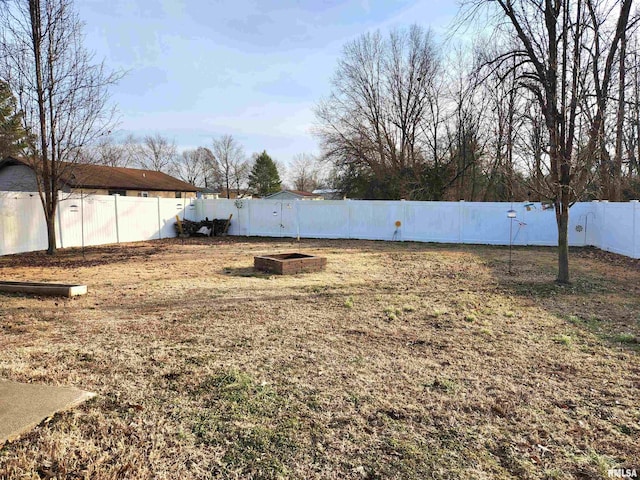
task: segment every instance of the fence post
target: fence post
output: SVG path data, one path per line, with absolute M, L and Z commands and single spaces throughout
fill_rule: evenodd
M 462 244 L 463 242 L 464 244 L 464 224 L 463 226 L 464 220 L 463 222 L 464 214 L 465 200 L 460 200 L 459 203 L 459 220 L 458 239 L 458 243 Z
M 204 200 L 201 196 L 200 198 L 196 198 L 195 202 L 196 206 L 196 221 L 203 221 L 205 216 L 203 212 L 204 210 L 204 206 L 203 202 Z
M 158 238 L 162 240 L 162 235 L 161 214 L 161 200 L 159 196 L 155 198 L 157 198 L 157 209 L 158 229 Z
M 58 202 L 56 210 L 56 214 L 58 222 L 58 226 L 59 234 L 57 237 L 59 239 L 60 243 L 60 248 L 64 248 L 63 239 L 63 232 L 61 214 L 61 203 L 58 197 Z
M 347 210 L 347 238 L 350 239 L 352 238 L 351 233 L 351 199 L 347 199 L 346 198 L 345 203 Z
M 114 200 L 115 218 L 116 238 L 116 243 L 120 243 L 119 228 L 119 221 L 118 204 L 118 200 L 119 194 L 115 194 L 114 196 L 113 194 Z
M 639 226 L 636 220 L 638 207 L 640 204 L 638 200 L 630 200 L 631 208 L 631 214 L 633 218 L 633 232 L 631 238 L 632 242 L 632 254 L 633 258 L 640 258 L 640 251 L 638 251 L 638 242 L 640 239 L 638 239 L 638 234 L 637 230 Z
M 590 241 L 589 245 L 602 249 L 602 231 L 601 214 L 599 206 L 599 202 L 596 200 L 591 201 L 591 209 L 592 215 L 591 219 L 593 224 L 592 228 L 591 233 L 587 232 L 587 236 L 590 237 Z
M 299 225 L 300 220 L 299 213 L 300 199 L 296 199 L 294 202 L 295 206 L 295 213 L 296 225 L 297 241 L 300 241 L 300 223 Z
M 6 224 L 4 219 L 0 225 L 0 256 L 5 255 L 6 245 L 4 240 L 5 234 L 5 226 Z M 4 216 L 7 218 L 8 214 L 4 212 L 6 207 L 4 198 L 0 196 L 0 218 Z
M 404 241 L 403 229 L 405 228 L 406 216 L 406 201 L 405 199 L 401 199 L 401 217 L 400 236 L 400 241 Z
M 604 232 L 607 232 L 607 224 L 608 220 L 607 215 L 607 205 L 609 201 L 607 200 L 602 200 L 600 201 L 602 208 L 603 218 L 605 223 L 604 224 L 605 227 Z M 611 251 L 610 247 L 608 247 L 606 243 L 603 249 L 607 251 Z M 608 235 L 606 238 L 608 241 Z
M 251 227 L 252 223 L 251 219 L 252 211 L 251 207 L 252 203 L 252 199 L 248 199 L 246 200 L 247 204 L 247 221 L 246 232 L 246 236 L 252 236 Z
M 526 206 L 521 206 L 522 212 L 522 218 L 521 222 L 525 225 L 525 228 L 521 228 L 519 225 L 519 232 L 521 231 L 523 232 L 521 237 L 520 238 L 520 244 L 523 245 L 528 245 L 528 229 L 526 228 L 527 222 L 526 223 L 527 217 L 527 210 Z

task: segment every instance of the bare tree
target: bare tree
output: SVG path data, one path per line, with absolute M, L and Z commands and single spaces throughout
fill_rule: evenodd
M 224 135 L 212 141 L 212 152 L 216 162 L 216 168 L 223 187 L 226 191 L 227 198 L 230 198 L 231 188 L 235 188 L 237 195 L 240 195 L 242 186 L 246 183 L 250 170 L 250 166 L 246 159 L 242 146 L 230 135 Z
M 141 168 L 148 170 L 159 171 L 167 173 L 169 172 L 177 157 L 177 149 L 174 141 L 167 138 L 158 133 L 144 136 L 141 141 L 138 141 L 133 148 L 133 152 L 137 165 Z
M 597 8 L 604 3 L 597 0 L 513 0 L 474 0 L 466 2 L 473 12 L 484 7 L 497 9 L 496 22 L 505 27 L 508 34 L 517 40 L 517 48 L 509 50 L 492 61 L 490 67 L 507 63 L 518 69 L 519 83 L 530 92 L 539 104 L 548 134 L 549 145 L 548 149 L 549 169 L 540 193 L 554 202 L 558 232 L 558 282 L 566 283 L 570 282 L 568 255 L 568 234 L 569 208 L 579 197 L 591 170 L 589 162 L 602 140 L 601 134 L 611 78 L 611 68 L 623 34 L 628 24 L 631 0 L 620 0 L 616 3 L 620 8 L 611 40 L 605 45 L 601 42 L 602 24 Z M 577 136 L 579 105 L 591 94 L 595 94 L 597 104 L 595 114 L 590 120 L 589 140 L 585 154 L 579 154 Z M 590 84 L 583 75 L 590 69 L 593 73 Z M 605 63 L 604 68 L 599 64 L 603 59 Z M 594 32 L 590 39 L 589 32 Z
M 0 5 L 0 73 L 17 96 L 19 109 L 23 112 L 25 129 L 33 134 L 28 157 L 36 176 L 48 232 L 48 253 L 53 254 L 56 249 L 55 216 L 59 200 L 58 193 L 62 186 L 62 179 L 78 161 L 84 148 L 94 139 L 108 131 L 113 119 L 113 110 L 108 108 L 108 87 L 118 79 L 118 75 L 108 73 L 102 64 L 93 62 L 93 58 L 83 46 L 82 24 L 74 10 L 73 0 L 1 0 Z
M 315 156 L 305 153 L 294 155 L 289 168 L 289 175 L 294 189 L 302 191 L 306 191 L 310 192 L 319 187 L 322 181 L 322 172 L 319 160 Z
M 134 137 L 130 135 L 121 141 L 116 141 L 111 135 L 107 134 L 102 136 L 95 142 L 84 150 L 83 162 L 113 167 L 130 167 L 134 165 L 136 161 L 134 152 L 137 147 Z
M 520 113 L 521 117 L 521 126 L 516 137 L 517 146 L 521 156 L 525 158 L 522 162 L 525 174 L 524 184 L 527 188 L 527 200 L 540 201 L 548 199 L 541 192 L 547 190 L 545 182 L 545 173 L 549 170 L 546 152 L 546 147 L 548 143 L 548 137 L 539 103 L 535 99 L 529 98 Z
M 207 148 L 201 146 L 194 150 L 186 150 L 178 157 L 173 166 L 171 173 L 178 178 L 192 185 L 202 185 L 204 181 L 206 172 L 207 166 L 211 164 L 213 160 L 213 153 Z
M 617 189 L 613 183 L 616 177 L 615 164 L 607 147 L 607 142 L 610 137 L 607 133 L 607 124 L 612 92 L 612 81 L 615 75 L 616 57 L 618 50 L 626 48 L 626 32 L 629 21 L 630 9 L 632 0 L 610 3 L 603 0 L 584 0 L 585 15 L 587 19 L 585 23 L 585 32 L 592 32 L 590 36 L 585 34 L 592 75 L 588 78 L 591 96 L 594 100 L 590 115 L 590 128 L 587 152 L 597 165 L 600 173 L 600 193 L 603 198 L 614 199 Z M 620 14 L 617 20 L 611 14 L 619 4 Z M 624 52 L 620 52 L 622 64 L 624 66 Z M 618 119 L 614 123 L 617 130 Z
M 630 77 L 629 88 L 629 96 L 627 118 L 625 122 L 625 149 L 627 158 L 626 162 L 625 195 L 628 198 L 633 198 L 637 199 L 640 192 L 640 77 L 640 45 L 638 44 L 637 31 L 631 42 L 627 44 L 631 46 L 626 64 L 629 66 L 628 77 Z
M 243 196 L 248 190 L 248 183 L 249 175 L 251 171 L 251 163 L 247 158 L 245 161 L 239 162 L 233 164 L 231 174 L 232 172 L 232 180 L 231 184 L 235 192 L 237 197 Z
M 448 107 L 451 103 L 446 95 L 448 80 L 443 74 L 443 69 L 439 69 L 430 81 L 429 91 L 426 114 L 420 124 L 421 135 L 420 139 L 425 161 L 424 170 L 421 181 L 417 182 L 413 190 L 415 198 L 426 200 L 443 200 L 446 191 L 455 181 L 455 176 L 450 174 L 454 170 L 452 160 L 449 154 L 450 148 L 447 122 L 450 120 L 451 114 Z
M 89 147 L 89 158 L 91 162 L 96 164 L 114 167 L 123 166 L 121 167 L 126 167 L 128 163 L 123 154 L 123 148 L 118 144 L 114 142 L 112 138 L 108 136 L 104 136 L 99 139 L 94 146 Z
M 446 185 L 452 187 L 449 196 L 456 200 L 479 200 L 481 196 L 480 187 L 482 178 L 485 174 L 484 164 L 488 155 L 487 148 L 489 127 L 483 126 L 484 112 L 488 107 L 488 95 L 481 89 L 482 83 L 473 68 L 473 58 L 469 59 L 466 52 L 458 50 L 449 69 L 448 82 L 448 100 L 452 109 L 446 126 L 447 132 L 447 142 L 450 170 Z
M 615 156 L 613 166 L 612 184 L 609 197 L 612 201 L 621 201 L 622 197 L 622 173 L 623 155 L 625 110 L 626 106 L 625 98 L 626 88 L 626 63 L 627 41 L 627 33 L 625 28 L 620 37 L 619 67 L 618 72 L 618 99 L 616 121 Z
M 395 30 L 385 39 L 380 33 L 366 34 L 345 46 L 332 82 L 332 95 L 315 109 L 319 124 L 316 133 L 320 139 L 324 156 L 338 166 L 353 171 L 368 172 L 371 188 L 379 188 L 379 192 L 370 195 L 399 198 L 406 197 L 419 181 L 424 158 L 419 139 L 422 122 L 429 108 L 429 97 L 438 65 L 431 33 L 414 24 L 408 31 Z
M 488 134 L 488 158 L 485 166 L 486 183 L 484 190 L 483 202 L 492 197 L 494 200 L 505 201 L 517 199 L 524 200 L 516 164 L 518 155 L 516 150 L 517 132 L 521 131 L 521 126 L 524 107 L 522 96 L 518 84 L 518 70 L 513 66 L 513 58 L 511 63 L 505 63 L 494 68 L 486 75 L 482 75 L 480 95 L 487 100 L 480 103 L 485 127 Z M 482 64 L 495 57 L 501 53 L 499 49 L 485 41 L 477 50 L 477 61 Z

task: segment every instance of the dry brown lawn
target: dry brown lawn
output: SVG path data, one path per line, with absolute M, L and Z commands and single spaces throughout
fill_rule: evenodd
M 0 294 L 0 377 L 19 381 L 76 386 L 99 394 L 81 407 L 53 417 L 19 440 L 0 448 L 0 478 L 17 479 L 45 478 L 136 479 L 154 478 L 445 479 L 606 479 L 609 467 L 640 468 L 640 270 L 638 262 L 590 249 L 572 251 L 572 286 L 554 285 L 555 249 L 531 248 L 514 249 L 514 275 L 507 274 L 507 248 L 354 241 L 230 239 L 175 240 L 89 248 L 84 260 L 79 250 L 62 251 L 55 259 L 39 253 L 0 258 L 0 277 L 7 280 L 86 282 L 90 293 L 76 300 Z M 254 254 L 299 251 L 327 256 L 328 266 L 325 272 L 282 277 L 252 272 Z

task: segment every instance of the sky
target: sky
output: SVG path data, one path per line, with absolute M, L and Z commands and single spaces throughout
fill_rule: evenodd
M 275 159 L 287 165 L 294 155 L 301 153 L 319 154 L 319 145 L 311 131 L 315 122 L 314 109 L 318 102 L 329 95 L 331 78 L 335 71 L 343 46 L 366 32 L 378 30 L 384 33 L 395 27 L 406 27 L 414 23 L 431 28 L 436 35 L 444 35 L 458 8 L 456 0 L 360 0 L 354 1 L 316 0 L 79 0 L 76 4 L 80 18 L 85 23 L 86 47 L 95 53 L 95 61 L 104 60 L 107 67 L 125 72 L 125 76 L 111 89 L 113 102 L 117 105 L 119 122 L 112 134 L 117 139 L 132 134 L 139 136 L 158 133 L 174 141 L 180 150 L 210 145 L 213 138 L 225 134 L 232 134 L 243 146 L 247 155 L 265 150 Z

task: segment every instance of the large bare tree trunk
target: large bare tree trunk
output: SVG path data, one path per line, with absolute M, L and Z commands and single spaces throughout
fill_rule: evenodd
M 45 214 L 47 230 L 48 238 L 48 244 L 47 253 L 51 255 L 54 254 L 57 248 L 56 241 L 56 235 L 55 222 L 57 207 L 57 200 L 53 202 L 46 207 L 46 216 Z
M 57 203 L 54 199 L 54 195 L 57 195 L 57 191 L 52 191 L 55 186 L 55 174 L 53 170 L 54 164 L 49 161 L 49 136 L 55 133 L 47 131 L 47 113 L 49 112 L 46 99 L 43 75 L 42 43 L 41 8 L 40 0 L 29 0 L 29 11 L 31 23 L 31 43 L 33 50 L 35 81 L 35 87 L 37 95 L 37 105 L 40 133 L 39 158 L 35 160 L 33 165 L 34 171 L 41 167 L 41 184 L 40 195 L 44 210 L 48 236 L 48 244 L 47 253 L 51 255 L 55 253 L 56 249 L 55 214 Z M 49 102 L 53 101 L 49 97 Z
M 556 202 L 555 208 L 558 233 L 558 273 L 556 281 L 559 283 L 566 284 L 570 283 L 569 258 L 568 230 L 569 220 L 569 209 L 571 204 L 569 180 L 568 178 L 569 166 L 565 163 L 561 168 L 561 179 L 562 185 L 560 195 L 560 202 Z
M 626 67 L 625 63 L 627 36 L 625 31 L 621 35 L 620 44 L 618 102 L 616 129 L 616 136 L 615 157 L 613 167 L 611 198 L 612 201 L 621 201 L 622 197 L 621 193 L 622 173 L 623 140 L 624 132 L 625 100 L 626 78 L 625 71 Z
M 556 217 L 558 232 L 558 270 L 557 283 L 569 283 L 570 278 L 569 267 L 568 244 L 568 224 L 569 220 L 568 209 L 562 209 L 556 208 Z

